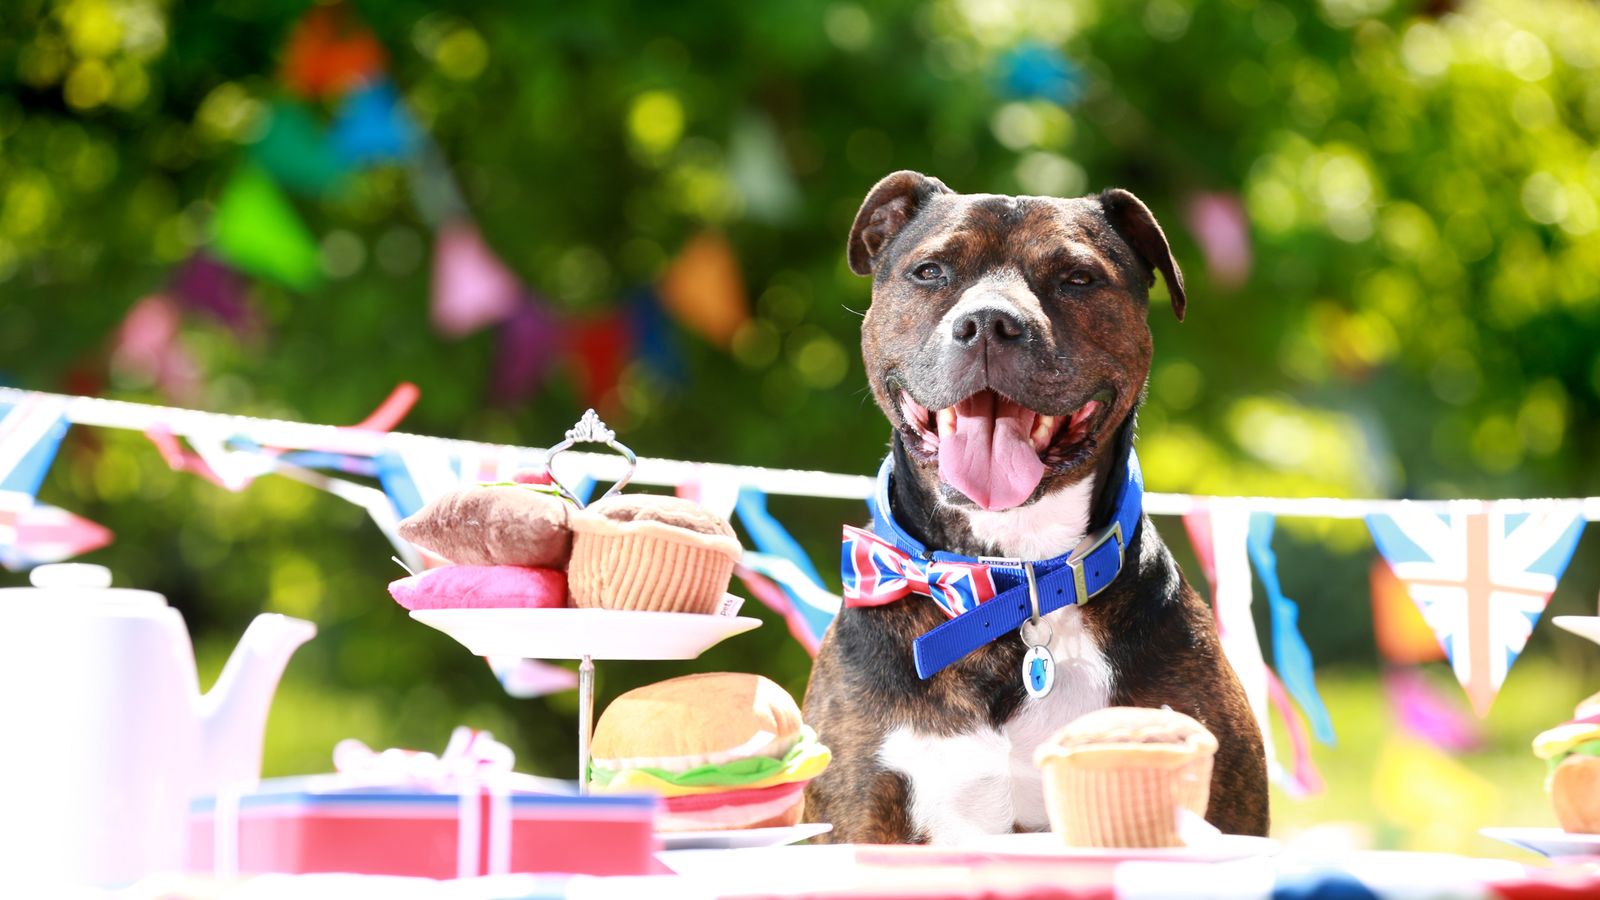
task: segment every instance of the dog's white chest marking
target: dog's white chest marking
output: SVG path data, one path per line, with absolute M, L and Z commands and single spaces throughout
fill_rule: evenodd
M 935 844 L 958 844 L 979 835 L 1011 832 L 1014 824 L 1037 831 L 1048 827 L 1039 773 L 1032 762 L 1035 749 L 1058 729 L 1084 713 L 1108 706 L 1112 679 L 1110 665 L 1082 624 L 1080 610 L 1070 607 L 1045 616 L 1055 635 L 1048 648 L 1056 660 L 1055 685 L 1043 699 L 1025 699 L 1016 714 L 998 730 L 989 727 L 951 737 L 925 733 L 912 726 L 901 726 L 889 732 L 878 753 L 881 764 L 905 776 L 911 793 L 910 814 L 915 829 Z
M 1086 477 L 1076 484 L 1054 492 L 1027 506 L 1003 511 L 988 511 L 972 508 L 961 508 L 971 532 L 982 543 L 998 548 L 998 555 L 1022 559 L 1047 559 L 1067 553 L 1076 547 L 1087 532 L 1096 478 Z
M 1064 725 L 1083 714 L 1109 705 L 1113 676 L 1109 662 L 1083 625 L 1081 609 L 1068 607 L 1044 616 L 1053 636 L 1047 647 L 1056 662 L 1055 685 L 1045 698 L 1025 698 L 1017 712 L 997 730 L 989 727 L 953 736 L 930 735 L 909 724 L 892 729 L 879 749 L 879 762 L 905 776 L 911 792 L 910 814 L 914 827 L 935 844 L 957 844 L 979 835 L 1011 832 L 1014 824 L 1029 829 L 1048 828 L 1040 777 L 1032 761 L 1036 747 Z M 1009 557 L 1040 559 L 1060 555 L 1077 546 L 1086 530 L 1094 479 L 1088 478 L 1031 506 L 999 513 L 967 512 L 974 535 Z M 998 640 L 1021 640 L 1012 634 Z

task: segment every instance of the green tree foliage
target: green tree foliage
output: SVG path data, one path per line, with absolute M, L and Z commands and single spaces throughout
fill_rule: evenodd
M 390 76 L 448 161 L 487 240 L 529 286 L 571 316 L 602 311 L 657 275 L 687 237 L 710 225 L 733 241 L 752 293 L 754 315 L 727 353 L 679 333 L 687 373 L 681 385 L 632 364 L 613 398 L 624 438 L 643 455 L 870 473 L 888 436 L 867 395 L 854 341 L 869 289 L 843 265 L 843 239 L 861 196 L 890 169 L 920 168 L 960 190 L 1074 195 L 1117 184 L 1137 191 L 1163 219 L 1190 280 L 1190 319 L 1181 327 L 1153 304 L 1158 359 L 1140 440 L 1152 488 L 1217 493 L 1540 496 L 1600 493 L 1592 461 L 1600 450 L 1600 150 L 1600 9 L 1579 1 L 1408 4 L 1388 0 L 1055 2 L 485 3 L 455 12 L 406 0 L 355 4 L 388 50 Z M 32 0 L 0 11 L 0 376 L 22 387 L 160 400 L 150 384 L 105 365 L 112 336 L 129 309 L 207 241 L 211 211 L 281 97 L 281 44 L 306 6 L 301 2 L 170 4 L 156 0 Z M 272 733 L 271 770 L 322 769 L 336 737 L 436 748 L 456 721 L 487 725 L 513 742 L 533 769 L 564 772 L 572 757 L 571 697 L 517 704 L 503 698 L 484 666 L 443 636 L 408 622 L 385 596 L 389 550 L 358 509 L 277 478 L 234 495 L 168 469 L 139 435 L 77 432 L 70 438 L 42 497 L 111 526 L 119 540 L 98 555 L 124 583 L 162 590 L 187 614 L 212 669 L 249 616 L 264 607 L 316 618 L 323 634 L 293 662 Z M 485 399 L 495 351 L 492 333 L 445 341 L 427 325 L 431 233 L 414 207 L 402 165 L 360 170 L 322 197 L 294 201 L 321 250 L 325 280 L 304 294 L 262 281 L 251 289 L 264 329 L 246 340 L 194 316 L 182 337 L 205 377 L 190 406 L 319 422 L 355 422 L 401 380 L 423 388 L 406 431 L 546 445 L 582 411 L 572 379 L 561 371 L 526 405 L 498 408 Z M 1370 658 L 1358 527 L 1309 522 L 1297 534 L 1324 546 L 1285 558 L 1286 586 L 1304 601 L 1313 645 L 1336 658 Z M 1255 265 L 1238 287 L 1209 277 L 1184 210 L 1198 192 L 1237 193 L 1247 211 Z M 1006 96 L 998 69 L 1023 40 L 1059 48 L 1082 76 L 1074 104 Z M 800 692 L 808 661 L 776 621 L 692 665 L 766 671 Z M 833 558 L 838 522 L 861 517 L 854 504 L 774 498 L 772 508 L 820 561 Z M 602 665 L 602 696 L 689 666 Z M 1328 577 L 1296 576 L 1297 557 Z

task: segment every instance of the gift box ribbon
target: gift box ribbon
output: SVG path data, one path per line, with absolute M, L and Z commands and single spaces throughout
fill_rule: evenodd
M 490 733 L 462 726 L 455 729 L 443 754 L 395 748 L 375 751 L 357 739 L 346 739 L 334 747 L 335 774 L 321 778 L 321 786 L 330 796 L 374 788 L 457 795 L 457 878 L 502 874 L 510 872 L 512 824 L 511 799 L 514 784 L 526 777 L 513 772 L 514 755 L 510 748 L 494 739 Z M 219 790 L 214 807 L 214 875 L 223 878 L 236 876 L 238 867 L 240 791 Z

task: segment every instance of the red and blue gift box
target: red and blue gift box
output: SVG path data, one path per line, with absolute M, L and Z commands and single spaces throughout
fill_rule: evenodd
M 652 870 L 652 854 L 659 848 L 654 834 L 655 798 L 643 796 L 576 796 L 463 787 L 459 792 L 420 790 L 414 787 L 341 787 L 326 776 L 265 780 L 259 789 L 239 796 L 196 801 L 191 819 L 190 858 L 192 870 L 231 874 L 337 872 L 447 878 L 519 872 L 555 872 L 606 875 L 644 874 Z

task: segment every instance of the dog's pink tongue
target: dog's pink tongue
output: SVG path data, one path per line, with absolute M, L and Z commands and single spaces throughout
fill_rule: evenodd
M 955 405 L 955 425 L 953 433 L 940 433 L 939 454 L 940 477 L 986 510 L 1002 510 L 1018 506 L 1028 499 L 1043 477 L 1045 467 L 1034 450 L 1029 436 L 1037 415 L 1020 405 L 1000 398 L 992 392 L 984 391 Z

